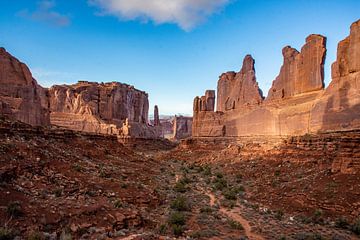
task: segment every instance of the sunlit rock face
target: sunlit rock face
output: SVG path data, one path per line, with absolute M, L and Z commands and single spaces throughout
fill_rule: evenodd
M 81 81 L 73 85 L 68 85 L 54 86 L 49 89 L 49 93 L 51 116 L 51 122 L 52 124 L 80 131 L 119 135 L 132 137 L 155 138 L 161 136 L 161 132 L 158 128 L 148 125 L 148 113 L 149 107 L 148 94 L 129 85 L 116 82 L 106 83 L 98 83 Z
M 47 90 L 39 86 L 26 65 L 8 53 L 4 48 L 0 48 L 0 114 L 5 116 L 11 119 L 21 121 L 35 126 L 42 125 L 49 125 L 50 123 L 48 108 Z
M 279 74 L 277 78 L 273 81 L 273 85 L 269 91 L 267 99 L 269 101 L 291 97 L 300 94 L 320 90 L 324 88 L 324 66 L 326 51 L 326 38 L 320 35 L 313 34 L 306 38 L 306 43 L 302 48 L 300 53 L 295 49 L 288 46 L 284 47 L 282 52 L 283 54 L 284 61 Z
M 161 126 L 150 126 L 148 123 L 148 113 L 149 107 L 148 94 L 129 85 L 116 82 L 106 83 L 97 83 L 84 81 L 80 81 L 76 84 L 70 85 L 56 85 L 48 89 L 42 88 L 32 76 L 30 71 L 27 66 L 8 53 L 4 48 L 0 48 L 0 115 L 36 126 L 54 125 L 73 130 L 79 131 L 108 134 L 114 134 L 125 137 L 154 138 L 162 137 Z
M 320 35 L 313 34 L 307 37 L 305 43 L 300 52 L 293 48 L 286 46 L 283 50 L 284 61 L 278 76 L 274 81 L 267 97 L 264 100 L 256 82 L 254 61 L 249 55 L 245 57 L 242 69 L 239 73 L 229 72 L 222 74 L 218 82 L 217 97 L 217 112 L 213 111 L 206 105 L 209 101 L 207 95 L 194 98 L 194 115 L 192 135 L 196 137 L 229 137 L 262 135 L 277 136 L 303 135 L 307 133 L 314 133 L 360 129 L 360 20 L 351 25 L 351 29 L 349 37 L 339 43 L 337 56 L 337 60 L 332 66 L 332 83 L 324 90 L 324 65 L 326 53 L 326 38 Z
M 217 111 L 226 111 L 240 108 L 245 105 L 260 104 L 263 100 L 262 92 L 261 92 L 256 81 L 254 63 L 255 65 L 255 60 L 250 56 L 252 55 L 247 55 L 244 59 L 242 68 L 239 73 L 231 72 L 223 73 L 220 77 L 218 82 L 217 97 Z

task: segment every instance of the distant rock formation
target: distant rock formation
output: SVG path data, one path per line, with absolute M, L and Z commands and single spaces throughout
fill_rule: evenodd
M 8 118 L 21 121 L 36 126 L 54 125 L 78 131 L 108 134 L 114 134 L 125 137 L 150 138 L 155 138 L 162 137 L 161 127 L 148 125 L 148 115 L 149 105 L 147 93 L 140 91 L 129 85 L 115 82 L 107 83 L 97 83 L 84 81 L 80 81 L 76 84 L 70 85 L 58 85 L 54 86 L 49 89 L 45 89 L 38 85 L 27 66 L 6 52 L 4 48 L 0 48 L 0 114 Z
M 283 49 L 284 63 L 277 78 L 275 79 L 267 97 L 264 101 L 261 92 L 256 82 L 254 65 L 254 61 L 249 55 L 245 57 L 241 73 L 229 72 L 221 75 L 218 82 L 217 97 L 217 111 L 209 110 L 207 93 L 202 97 L 195 97 L 194 102 L 193 128 L 192 133 L 194 137 L 232 137 L 261 135 L 276 136 L 290 136 L 324 132 L 354 130 L 360 128 L 360 20 L 352 24 L 349 37 L 339 43 L 337 60 L 332 66 L 332 83 L 324 90 L 324 66 L 326 51 L 326 38 L 320 35 L 311 35 L 306 38 L 306 42 L 300 52 L 288 46 Z
M 11 55 L 3 48 L 0 48 L 0 114 L 5 116 L 11 119 L 21 121 L 35 126 L 42 125 L 49 125 L 50 121 L 48 107 L 47 93 L 45 89 L 38 85 L 27 66 Z
M 154 126 L 158 126 L 162 124 L 160 124 L 159 112 L 158 107 L 156 104 L 154 107 Z
M 178 140 L 184 139 L 192 136 L 192 117 L 179 116 L 175 115 L 173 123 L 173 139 Z

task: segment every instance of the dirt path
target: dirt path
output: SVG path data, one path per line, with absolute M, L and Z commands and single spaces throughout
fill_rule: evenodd
M 249 222 L 245 219 L 238 213 L 233 210 L 229 210 L 225 208 L 221 207 L 220 208 L 220 212 L 227 216 L 235 221 L 239 222 L 243 227 L 245 231 L 246 236 L 251 240 L 264 240 L 264 238 L 260 235 L 252 232 L 251 226 L 250 226 Z M 216 199 L 215 195 L 209 192 L 207 192 L 206 195 L 209 196 L 210 200 L 210 206 L 214 206 Z

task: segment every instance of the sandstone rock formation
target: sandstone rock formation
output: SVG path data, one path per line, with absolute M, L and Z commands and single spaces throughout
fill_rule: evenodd
M 320 35 L 311 35 L 306 38 L 306 42 L 300 52 L 290 47 L 283 48 L 284 62 L 279 75 L 274 81 L 267 97 L 263 102 L 261 92 L 257 86 L 254 67 L 254 62 L 250 56 L 246 56 L 240 73 L 230 72 L 223 74 L 218 82 L 218 88 L 217 113 L 204 107 L 204 103 L 208 101 L 206 95 L 200 98 L 196 96 L 194 104 L 193 129 L 192 133 L 194 137 L 235 137 L 260 135 L 275 136 L 290 136 L 333 131 L 353 130 L 360 129 L 360 20 L 352 24 L 350 36 L 339 43 L 337 60 L 332 67 L 332 81 L 325 91 L 324 86 L 324 65 L 326 50 L 326 38 Z
M 244 105 L 256 104 L 260 104 L 263 100 L 262 92 L 261 92 L 256 81 L 254 63 L 255 65 L 255 60 L 250 56 L 252 55 L 248 55 L 244 58 L 243 65 L 241 71 L 237 73 L 233 72 L 228 72 L 221 75 L 218 82 L 217 99 L 217 111 L 226 111 L 241 107 Z
M 46 125 L 50 124 L 48 108 L 48 104 L 47 93 L 45 89 L 38 85 L 27 66 L 11 55 L 3 48 L 0 48 L 0 115 L 4 115 L 10 119 L 17 120 L 33 125 Z
M 286 46 L 282 51 L 284 59 L 283 67 L 282 65 L 279 76 L 273 81 L 273 85 L 269 91 L 267 99 L 268 101 L 290 97 L 299 94 L 324 89 L 324 65 L 326 53 L 326 38 L 320 35 L 313 35 L 306 37 L 306 43 L 302 48 L 300 54 L 296 49 Z
M 332 65 L 332 81 L 324 93 L 319 101 L 317 101 L 311 112 L 310 125 L 312 132 L 319 131 L 337 131 L 358 129 L 360 125 L 360 42 L 360 20 L 351 25 L 350 35 L 338 44 L 337 60 Z
M 92 132 L 108 134 L 116 134 L 126 136 L 153 138 L 159 137 L 161 134 L 158 129 L 148 126 L 148 114 L 149 106 L 147 93 L 140 91 L 129 85 L 116 82 L 99 84 L 93 82 L 81 81 L 73 85 L 68 85 L 54 86 L 49 89 L 49 94 L 51 114 L 51 123 L 60 126 L 79 131 Z
M 81 81 L 73 85 L 66 85 L 54 86 L 49 89 L 45 89 L 38 85 L 27 66 L 6 52 L 4 48 L 0 48 L 0 114 L 8 118 L 21 121 L 33 125 L 39 125 L 44 126 L 50 124 L 67 128 L 72 130 L 106 134 L 114 134 L 125 137 L 152 138 L 162 137 L 161 126 L 150 126 L 148 123 L 148 114 L 149 106 L 147 93 L 136 89 L 132 86 L 115 82 L 98 84 L 93 82 Z M 157 114 L 158 116 L 158 108 L 156 107 Z
M 191 137 L 192 129 L 192 117 L 179 116 L 175 115 L 173 123 L 173 139 L 174 139 L 178 140 L 183 139 L 190 137 Z
M 156 104 L 154 107 L 154 126 L 159 126 L 160 124 L 159 112 L 158 107 Z

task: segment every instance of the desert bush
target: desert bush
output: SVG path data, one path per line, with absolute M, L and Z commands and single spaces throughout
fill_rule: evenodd
M 210 166 L 206 166 L 202 169 L 204 169 L 203 172 L 204 175 L 206 176 L 210 176 L 212 174 L 211 169 L 211 167 Z
M 179 196 L 171 203 L 170 207 L 175 210 L 180 211 L 188 211 L 190 208 L 188 203 L 185 197 L 183 196 Z
M 73 169 L 78 172 L 81 172 L 82 171 L 82 167 L 78 164 L 76 163 L 72 165 Z
M 0 231 L 0 240 L 11 240 L 15 237 L 13 231 L 7 228 L 2 228 L 1 226 Z
M 172 226 L 173 234 L 176 236 L 180 236 L 182 235 L 184 231 L 184 227 L 180 225 L 172 225 L 171 228 Z
M 284 215 L 285 214 L 281 211 L 283 210 L 278 210 L 276 211 L 275 212 L 275 218 L 279 220 L 282 220 Z
M 184 184 L 188 184 L 191 183 L 191 179 L 186 176 L 188 175 L 183 175 L 183 177 L 178 181 Z
M 158 232 L 161 234 L 166 234 L 167 230 L 167 228 L 166 224 L 161 224 L 159 227 Z
M 13 201 L 15 202 L 10 202 L 7 207 L 6 211 L 10 216 L 17 217 L 21 216 L 23 213 L 20 202 L 18 201 Z
M 56 197 L 60 197 L 62 195 L 62 191 L 64 191 L 60 188 L 58 188 L 54 190 L 53 193 L 55 196 Z
M 224 189 L 222 192 L 222 193 L 225 198 L 225 199 L 230 200 L 236 200 L 237 198 L 237 191 L 234 189 Z
M 172 225 L 185 225 L 186 220 L 185 219 L 185 215 L 181 212 L 174 212 L 170 215 L 169 220 L 169 224 Z
M 322 240 L 324 239 L 320 234 L 316 233 L 298 233 L 293 237 L 297 240 Z
M 121 208 L 123 205 L 121 201 L 122 200 L 117 199 L 114 203 L 114 207 L 117 208 Z
M 348 222 L 345 218 L 341 217 L 339 218 L 335 221 L 335 226 L 339 228 L 346 229 L 349 227 L 349 223 Z
M 216 190 L 220 190 L 220 191 L 227 187 L 227 181 L 223 178 L 215 178 L 213 181 L 213 185 L 214 183 L 213 188 Z
M 43 234 L 39 232 L 33 232 L 29 234 L 28 239 L 29 240 L 45 240 L 45 238 L 44 234 Z
M 202 207 L 201 209 L 200 207 L 200 212 L 203 213 L 211 213 L 213 211 L 211 207 Z
M 317 209 L 313 214 L 312 218 L 312 222 L 316 223 L 320 223 L 323 222 L 323 218 L 322 217 L 323 213 L 321 209 Z
M 228 222 L 229 226 L 233 229 L 239 230 L 243 230 L 244 229 L 242 225 L 238 222 L 233 220 L 228 220 Z
M 358 219 L 352 224 L 351 228 L 352 232 L 353 232 L 358 235 L 360 236 L 360 218 Z
M 179 181 L 175 184 L 174 189 L 174 191 L 181 193 L 183 193 L 187 191 L 188 189 L 185 183 L 184 183 L 180 181 Z
M 212 237 L 220 235 L 218 234 L 220 233 L 216 230 L 212 229 L 204 229 L 206 230 L 201 230 L 191 233 L 190 236 L 191 238 L 195 238 L 195 239 L 199 238 L 208 239 Z

